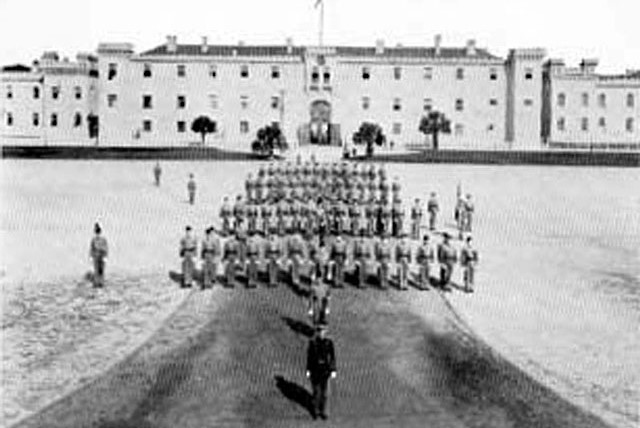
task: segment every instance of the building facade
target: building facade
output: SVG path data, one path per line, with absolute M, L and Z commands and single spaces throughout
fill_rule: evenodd
M 290 39 L 281 45 L 214 45 L 205 38 L 198 44 L 179 44 L 175 36 L 168 36 L 166 43 L 138 54 L 130 43 L 100 43 L 96 55 L 79 55 L 76 62 L 60 61 L 56 53 L 47 53 L 32 67 L 5 67 L 0 75 L 2 94 L 0 136 L 3 144 L 97 144 L 103 146 L 160 146 L 181 147 L 200 144 L 200 137 L 190 129 L 195 118 L 204 115 L 215 121 L 215 132 L 206 138 L 205 145 L 248 151 L 259 127 L 277 122 L 291 145 L 347 143 L 363 121 L 378 122 L 394 146 L 429 144 L 429 140 L 417 130 L 421 117 L 434 108 L 451 120 L 451 133 L 440 138 L 442 148 L 489 149 L 536 149 L 565 144 L 612 143 L 640 144 L 640 121 L 637 97 L 640 80 L 636 75 L 598 76 L 591 65 L 578 73 L 546 59 L 545 49 L 513 49 L 504 60 L 477 46 L 473 39 L 462 47 L 444 47 L 438 35 L 430 47 L 387 46 L 380 40 L 370 47 L 338 46 L 295 46 Z M 573 105 L 587 91 L 592 101 L 585 105 Z M 573 128 L 588 117 L 587 130 Z M 606 91 L 605 110 L 598 104 Z M 605 132 L 598 127 L 604 114 Z M 564 95 L 566 102 L 562 107 L 556 102 Z

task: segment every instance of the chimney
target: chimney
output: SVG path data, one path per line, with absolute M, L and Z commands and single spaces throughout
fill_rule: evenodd
M 376 40 L 375 53 L 376 55 L 380 55 L 384 53 L 384 40 L 382 39 L 378 39 Z
M 287 54 L 292 54 L 293 52 L 293 40 L 291 37 L 287 37 L 286 40 L 286 50 Z
M 552 58 L 552 59 L 547 60 L 546 67 L 550 74 L 555 76 L 564 74 L 565 68 L 565 64 L 563 60 L 562 59 Z
M 202 36 L 201 51 L 202 54 L 206 54 L 208 52 L 209 48 L 208 44 L 208 40 L 207 36 Z
M 594 73 L 599 61 L 596 59 L 582 59 L 581 63 L 580 64 L 580 68 L 581 72 L 585 75 L 589 75 L 594 74 Z
M 469 56 L 474 56 L 476 53 L 476 43 L 475 39 L 470 39 L 467 41 L 466 48 L 466 55 Z
M 241 47 L 245 46 L 245 42 L 243 40 L 239 40 L 238 42 L 238 46 Z
M 177 38 L 176 36 L 168 35 L 166 39 L 167 40 L 166 44 L 166 48 L 167 52 L 171 53 L 175 53 L 177 50 Z
M 434 52 L 436 56 L 439 56 L 441 52 L 441 48 L 442 36 L 441 34 L 436 34 L 434 38 L 434 48 L 435 48 Z

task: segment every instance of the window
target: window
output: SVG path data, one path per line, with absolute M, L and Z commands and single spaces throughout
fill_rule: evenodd
M 109 63 L 108 66 L 108 80 L 113 80 L 117 75 L 117 64 L 115 63 Z
M 402 71 L 401 67 L 394 67 L 393 71 L 394 79 L 396 80 L 400 80 L 402 75 Z
M 271 69 L 271 78 L 274 79 L 279 79 L 280 77 L 280 70 L 278 66 L 272 66 Z
M 74 93 L 75 99 L 79 100 L 82 99 L 82 88 L 79 86 L 75 86 L 74 89 Z
M 589 97 L 588 93 L 582 93 L 581 100 L 582 98 L 582 104 L 585 108 L 586 107 L 589 105 Z
M 557 121 L 557 127 L 558 131 L 565 131 L 566 125 L 566 121 L 564 117 L 560 117 Z
M 13 115 L 11 112 L 7 112 L 6 115 L 6 126 L 11 127 L 9 126 L 13 126 Z
M 146 132 L 151 132 L 152 130 L 152 124 L 151 120 L 144 120 L 142 124 L 143 131 Z
M 462 124 L 456 124 L 454 128 L 454 135 L 457 136 L 462 136 L 464 133 L 464 125 Z
M 462 68 L 457 68 L 456 71 L 456 79 L 459 80 L 463 80 L 464 78 L 464 69 Z
M 210 94 L 209 97 L 209 104 L 212 110 L 213 109 L 218 109 L 219 105 L 218 99 L 217 95 L 214 94 Z
M 464 109 L 464 103 L 463 99 L 456 99 L 455 104 L 455 110 L 458 111 L 463 111 Z
M 152 72 L 151 65 L 147 63 L 143 64 L 143 78 L 151 78 L 152 76 Z
M 242 109 L 247 109 L 249 104 L 249 97 L 246 95 L 242 95 L 240 98 L 240 105 Z
M 492 106 L 497 106 L 498 104 L 498 99 L 493 98 L 489 100 L 489 105 Z
M 177 121 L 176 126 L 177 131 L 178 133 L 182 133 L 186 132 L 186 122 L 184 121 Z
M 399 98 L 394 98 L 392 106 L 393 111 L 400 111 L 401 109 L 401 99 Z
M 564 107 L 566 104 L 566 95 L 563 93 L 559 93 L 557 97 L 557 105 L 560 107 Z
M 274 109 L 278 109 L 280 105 L 280 98 L 277 96 L 272 96 L 271 99 L 271 108 Z
M 402 128 L 401 123 L 395 122 L 392 126 L 392 132 L 394 135 L 398 135 L 401 134 Z
M 524 105 L 528 107 L 532 106 L 533 104 L 533 99 L 527 98 L 525 99 L 524 100 Z
M 598 95 L 598 103 L 599 107 L 605 108 L 606 106 L 606 94 L 602 93 Z
M 370 106 L 370 97 L 366 96 L 364 97 L 362 97 L 362 109 L 364 110 L 368 110 Z
M 76 112 L 74 115 L 74 119 L 73 124 L 74 127 L 78 127 L 82 126 L 82 116 L 80 112 Z
M 432 109 L 433 105 L 432 99 L 430 98 L 425 98 L 423 101 L 423 110 L 425 111 L 429 111 Z
M 317 67 L 313 67 L 312 69 L 311 78 L 311 83 L 314 84 L 318 84 L 320 76 L 319 71 Z
M 177 108 L 180 109 L 184 109 L 186 106 L 187 100 L 185 95 L 178 95 L 177 98 Z
M 248 65 L 242 65 L 240 68 L 240 77 L 243 78 L 248 78 L 249 76 L 249 69 Z
M 52 113 L 50 116 L 50 126 L 53 127 L 57 127 L 58 123 L 58 116 L 56 113 Z
M 13 97 L 13 90 L 11 85 L 8 85 L 7 87 L 6 98 L 8 99 L 12 99 Z
M 525 80 L 532 80 L 533 78 L 533 69 L 531 68 L 526 68 L 525 71 Z
M 40 124 L 40 118 L 39 113 L 33 113 L 32 116 L 32 123 L 34 127 L 38 127 Z
M 209 67 L 209 74 L 211 78 L 217 78 L 217 67 L 215 64 L 211 64 Z
M 433 76 L 433 68 L 431 67 L 425 67 L 423 71 L 424 71 L 424 79 L 428 80 L 432 80 Z
M 626 103 L 627 107 L 632 108 L 635 106 L 635 101 L 634 94 L 632 93 L 628 93 L 626 99 Z
M 115 94 L 108 94 L 107 97 L 107 104 L 109 108 L 112 108 L 116 106 L 117 100 L 117 95 Z
M 606 119 L 604 117 L 600 117 L 598 121 L 598 124 L 600 128 L 605 129 L 606 127 Z
M 150 95 L 143 95 L 142 105 L 144 109 L 151 109 L 152 107 L 152 96 Z
M 34 86 L 33 89 L 33 98 L 35 99 L 39 99 L 40 97 L 40 87 L 36 86 Z
M 584 117 L 581 120 L 581 130 L 587 132 L 589 127 L 588 118 Z
M 365 80 L 369 80 L 370 78 L 371 72 L 370 67 L 363 67 L 362 70 L 362 79 Z
M 625 127 L 627 132 L 633 132 L 634 130 L 634 119 L 632 118 L 627 118 L 625 122 Z
M 241 134 L 245 134 L 249 133 L 249 123 L 250 122 L 242 120 L 244 121 L 240 121 L 240 132 Z
M 494 130 L 495 129 L 495 125 L 493 124 L 489 124 L 487 127 L 487 131 L 489 131 L 489 132 Z
M 177 77 L 186 77 L 186 66 L 183 64 L 178 64 L 177 67 Z
M 56 100 L 59 98 L 60 92 L 60 87 L 58 86 L 53 86 L 52 85 L 51 90 L 52 99 Z
M 330 83 L 331 75 L 330 71 L 327 69 L 325 69 L 323 75 L 323 80 L 324 84 L 328 84 Z
M 490 71 L 490 80 L 492 80 L 494 81 L 498 79 L 498 73 L 496 69 L 495 68 L 491 68 Z

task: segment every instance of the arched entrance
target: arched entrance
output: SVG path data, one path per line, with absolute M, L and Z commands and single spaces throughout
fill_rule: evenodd
M 339 125 L 331 122 L 332 108 L 330 101 L 320 99 L 311 102 L 309 112 L 309 121 L 298 128 L 298 138 L 300 146 L 311 145 L 337 146 L 341 146 L 340 128 Z

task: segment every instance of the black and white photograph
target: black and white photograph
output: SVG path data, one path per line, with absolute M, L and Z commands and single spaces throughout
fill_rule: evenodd
M 638 0 L 540 1 L 404 0 L 238 0 L 232 1 L 0 0 L 0 428 L 216 428 L 220 427 L 463 428 L 640 428 L 640 29 Z

